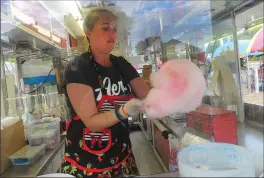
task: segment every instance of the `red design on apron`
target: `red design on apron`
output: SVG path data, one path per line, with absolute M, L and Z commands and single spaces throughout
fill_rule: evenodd
M 111 130 L 109 129 L 105 129 L 101 132 L 91 132 L 88 128 L 84 128 L 83 131 L 83 145 L 82 149 L 90 153 L 95 154 L 102 154 L 109 150 L 112 144 L 112 139 Z
M 68 157 L 64 156 L 64 160 L 65 160 L 75 166 L 79 169 L 83 171 L 87 171 L 96 173 L 100 173 L 114 169 L 118 168 L 121 164 L 127 161 L 127 160 L 130 156 L 130 154 L 128 154 L 122 161 L 110 167 L 105 168 L 101 169 L 93 168 L 88 168 L 80 165 L 75 161 L 72 159 Z

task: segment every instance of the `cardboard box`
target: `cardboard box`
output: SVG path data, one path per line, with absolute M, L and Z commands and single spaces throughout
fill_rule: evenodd
M 13 154 L 22 148 L 26 145 L 25 138 L 23 122 L 24 121 L 20 120 L 19 121 L 1 130 L 1 161 L 0 174 L 2 174 L 10 165 L 11 167 L 11 161 L 9 160 L 9 156 Z

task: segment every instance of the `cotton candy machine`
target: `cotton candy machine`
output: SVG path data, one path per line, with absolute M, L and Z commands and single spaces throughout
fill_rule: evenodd
M 170 172 L 173 171 L 179 171 L 177 155 L 180 150 L 186 147 L 193 145 L 205 143 L 216 142 L 228 143 L 233 144 L 237 144 L 237 137 L 236 116 L 235 112 L 223 109 L 205 106 L 197 108 L 195 111 L 185 114 L 174 114 L 170 116 L 160 119 L 161 123 L 166 126 L 168 132 L 162 132 L 168 134 L 162 142 L 160 138 L 156 137 L 156 148 L 159 142 L 161 146 L 159 153 L 162 151 L 164 154 L 162 157 Z M 169 159 L 165 156 L 165 152 L 170 154 Z

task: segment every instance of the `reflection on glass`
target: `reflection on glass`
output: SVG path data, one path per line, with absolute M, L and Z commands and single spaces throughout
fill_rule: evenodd
M 40 39 L 49 43 L 51 43 L 51 34 L 50 29 L 51 31 L 50 17 L 50 13 L 37 1 L 29 1 L 26 3 L 23 1 L 11 1 L 12 5 L 11 7 L 12 17 L 13 18 L 11 23 L 15 23 L 21 29 L 27 33 L 34 36 L 38 39 Z
M 51 16 L 50 19 L 51 17 L 51 26 L 53 34 L 52 36 L 53 42 L 62 47 L 65 48 L 67 47 L 67 41 L 66 43 L 67 37 L 67 33 L 63 25 L 57 21 L 54 17 Z
M 263 109 L 262 109 L 264 101 L 263 102 L 264 80 L 264 60 L 263 56 L 264 51 L 263 36 L 264 33 L 263 28 L 263 2 L 259 4 L 243 12 L 244 13 L 237 14 L 236 19 L 237 32 L 238 40 L 239 54 L 241 66 L 241 70 L 240 74 L 241 78 L 241 85 L 243 93 L 243 97 L 245 108 L 245 116 L 247 121 L 252 121 L 258 123 L 263 124 L 263 119 L 261 119 L 263 115 Z
M 31 25 L 38 25 L 43 28 L 48 30 L 50 29 L 49 20 L 49 12 L 40 4 L 36 1 L 29 1 L 26 3 L 23 2 L 25 1 L 12 1 L 12 11 L 14 18 L 22 23 L 23 23 Z M 37 15 L 36 16 L 36 11 L 39 14 Z
M 67 36 L 66 32 L 63 26 L 53 17 L 51 17 L 51 21 L 53 32 L 54 34 L 60 37 L 66 38 Z
M 211 96 L 211 102 L 215 103 L 215 105 L 224 108 L 235 111 L 240 119 L 243 120 L 242 116 L 240 116 L 240 112 L 241 108 L 239 92 L 240 88 L 239 87 L 239 77 L 237 65 L 238 65 L 238 61 L 236 56 L 236 52 L 234 47 L 233 32 L 232 19 L 230 18 L 228 19 L 219 21 L 213 24 L 213 32 L 214 36 L 212 41 L 206 44 L 212 64 L 210 68 L 209 74 L 209 81 L 211 85 L 208 91 Z M 214 78 L 220 73 L 223 79 L 218 78 Z
M 7 0 L 1 0 L 1 13 L 7 16 L 9 15 L 10 9 L 10 2 Z

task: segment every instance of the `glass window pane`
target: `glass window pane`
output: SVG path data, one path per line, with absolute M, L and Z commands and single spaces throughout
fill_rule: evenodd
M 10 9 L 10 4 L 9 0 L 1 0 L 1 13 L 2 13 L 7 16 L 9 15 Z
M 37 1 L 27 1 L 27 3 L 24 2 L 26 1 L 18 1 L 14 0 L 16 1 L 12 1 L 12 11 L 13 15 L 16 20 L 16 21 L 20 22 L 24 24 L 38 25 L 43 28 L 49 31 L 50 27 L 49 12 Z M 38 12 L 37 16 L 36 13 L 36 12 Z
M 263 39 L 263 7 L 264 3 L 262 2 L 253 7 L 241 13 L 237 14 L 236 19 L 237 32 L 238 40 L 239 54 L 241 66 L 241 85 L 243 93 L 243 97 L 245 108 L 245 116 L 247 121 L 255 122 L 263 125 L 263 107 L 264 99 L 263 95 L 264 87 L 264 61 L 263 54 L 264 50 Z
M 95 139 L 89 140 L 88 136 L 81 133 L 85 127 L 80 121 L 74 119 L 72 123 L 81 123 L 82 127 L 73 131 L 73 140 L 68 129 L 67 140 L 63 135 L 58 147 L 55 148 L 56 156 L 48 156 L 54 150 L 49 150 L 33 165 L 23 166 L 23 171 L 19 172 L 22 167 L 10 166 L 2 177 L 14 177 L 14 175 L 28 177 L 25 172 L 32 172 L 32 177 L 45 173 L 57 173 L 64 155 L 74 161 L 72 164 L 65 160 L 63 162 L 66 166 L 60 171 L 72 174 L 77 177 L 104 177 L 113 174 L 136 172 L 136 165 L 141 175 L 148 176 L 169 172 L 158 177 L 179 177 L 179 167 L 177 153 L 183 148 L 193 144 L 208 142 L 219 142 L 216 137 L 218 131 L 222 130 L 221 136 L 228 136 L 227 140 L 221 142 L 232 142 L 245 147 L 253 153 L 257 177 L 263 172 L 263 138 L 263 134 L 254 129 L 250 128 L 247 121 L 252 121 L 263 125 L 263 103 L 263 96 L 264 80 L 263 41 L 259 40 L 263 34 L 263 2 L 251 8 L 236 14 L 234 19 L 231 10 L 243 2 L 248 6 L 258 2 L 249 3 L 243 0 L 230 1 L 226 0 L 197 1 L 181 0 L 147 1 L 143 0 L 129 1 L 111 0 L 43 1 L 29 1 L 3 0 L 1 4 L 1 70 L 1 88 L 7 91 L 1 90 L 1 116 L 6 115 L 13 116 L 12 110 L 17 110 L 22 117 L 26 120 L 32 116 L 39 122 L 41 118 L 60 117 L 63 121 L 63 125 L 68 118 L 67 107 L 61 96 L 57 98 L 55 92 L 60 90 L 61 78 L 64 68 L 72 58 L 88 46 L 85 40 L 80 40 L 86 38 L 82 28 L 83 17 L 89 9 L 85 7 L 104 6 L 112 6 L 118 13 L 117 43 L 111 52 L 115 55 L 123 56 L 131 63 L 148 85 L 151 85 L 150 76 L 151 72 L 158 72 L 165 62 L 175 60 L 188 60 L 196 64 L 201 71 L 206 81 L 206 92 L 200 107 L 211 107 L 204 120 L 199 117 L 188 117 L 188 113 L 178 113 L 157 119 L 150 119 L 143 113 L 128 119 L 131 127 L 125 131 L 127 137 L 123 137 L 122 130 L 113 130 L 120 134 L 126 143 L 119 144 L 120 139 L 113 139 L 112 146 L 120 145 L 119 152 L 123 155 L 113 154 L 108 160 L 108 152 L 98 155 L 93 155 L 96 159 L 85 159 L 87 154 L 81 150 L 83 146 L 82 137 L 88 142 L 95 142 L 95 147 L 100 147 L 101 139 L 94 132 Z M 129 139 L 131 139 L 132 149 L 137 164 L 133 164 L 133 158 L 128 157 L 129 165 L 126 170 L 126 164 L 121 164 L 121 169 L 100 173 L 78 170 L 81 163 L 83 168 L 95 168 L 106 160 L 107 164 L 115 164 L 132 151 L 126 147 L 130 144 Z M 218 124 L 211 111 L 220 109 L 225 113 L 229 110 L 235 111 L 237 115 L 232 118 L 233 124 L 226 122 L 229 117 L 223 116 L 222 123 Z M 24 96 L 21 92 L 32 92 L 24 103 L 12 102 L 10 109 L 6 97 Z M 70 66 L 70 71 L 77 75 L 79 67 Z M 160 103 L 164 104 L 167 98 L 157 95 Z M 16 23 L 7 20 L 11 11 Z M 192 97 L 188 103 L 180 101 L 182 106 L 192 104 Z M 115 79 L 108 84 L 113 84 L 112 90 L 115 90 Z M 8 1 L 14 7 L 8 10 Z M 195 120 L 192 126 L 185 122 Z M 108 31 L 101 28 L 100 35 Z M 78 154 L 71 152 L 72 148 L 77 150 Z M 243 94 L 244 108 L 242 102 L 241 89 Z M 72 44 L 72 49 L 68 49 L 68 44 Z M 39 135 L 43 136 L 47 128 Z M 113 42 L 111 37 L 107 43 Z M 228 141 L 229 137 L 236 141 Z M 72 124 L 69 128 L 76 127 Z M 7 74 L 4 79 L 3 73 Z
M 60 46 L 60 47 L 65 48 L 67 47 L 67 39 L 68 39 L 67 35 L 68 35 L 66 30 L 63 25 L 63 23 L 58 22 L 52 15 L 51 18 L 51 23 L 53 34 L 53 42 Z

